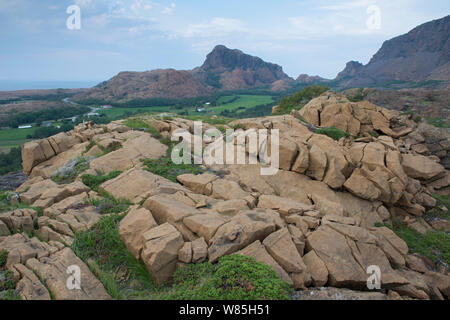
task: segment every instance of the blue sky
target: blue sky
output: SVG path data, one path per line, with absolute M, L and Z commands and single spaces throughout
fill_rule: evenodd
M 450 14 L 450 0 L 338 0 L 334 1 L 316 0 L 280 0 L 276 1 L 258 0 L 229 0 L 225 1 L 175 0 L 170 1 L 122 0 L 0 0 L 0 81 L 40 80 L 81 81 L 104 81 L 121 71 L 142 71 L 160 68 L 191 69 L 202 64 L 206 56 L 216 44 L 223 44 L 281 65 L 290 76 L 295 77 L 302 73 L 332 78 L 343 69 L 347 61 L 356 59 L 366 64 L 385 40 L 407 32 L 415 26 Z M 70 30 L 66 28 L 67 7 L 75 4 L 81 8 L 81 30 Z M 371 14 L 366 11 L 375 5 L 379 8 L 381 25 L 378 29 L 366 27 Z

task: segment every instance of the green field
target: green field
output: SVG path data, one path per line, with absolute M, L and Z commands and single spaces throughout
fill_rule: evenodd
M 115 107 L 111 109 L 107 109 L 99 110 L 98 113 L 103 114 L 111 118 L 112 118 L 116 119 L 124 116 L 128 112 L 135 113 L 140 112 L 138 113 L 153 112 L 170 112 L 172 108 L 171 106 L 162 106 L 158 107 L 151 107 L 137 108 L 133 108 Z
M 255 106 L 268 104 L 274 102 L 272 96 L 266 95 L 239 95 L 237 100 L 232 102 L 226 103 L 231 100 L 232 100 L 234 96 L 224 96 L 218 99 L 216 107 L 207 108 L 211 110 L 218 114 L 225 110 L 229 110 L 232 111 L 240 107 L 249 108 L 255 107 Z
M 26 137 L 33 134 L 36 128 L 30 128 L 28 129 L 10 129 L 0 130 L 0 153 L 8 153 L 11 148 L 15 147 L 19 147 L 28 141 Z

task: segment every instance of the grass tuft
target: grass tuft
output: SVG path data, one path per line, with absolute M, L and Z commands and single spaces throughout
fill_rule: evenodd
M 326 135 L 331 138 L 337 141 L 338 141 L 342 138 L 348 138 L 350 137 L 350 133 L 347 132 L 334 127 L 329 127 L 331 128 L 322 128 L 317 130 L 316 133 L 319 134 Z

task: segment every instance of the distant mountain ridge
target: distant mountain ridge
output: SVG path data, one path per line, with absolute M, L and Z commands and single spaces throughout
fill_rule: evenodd
M 189 70 L 161 69 L 143 72 L 121 72 L 116 76 L 75 97 L 79 99 L 90 98 L 109 101 L 124 102 L 135 99 L 167 98 L 172 99 L 190 98 L 209 95 L 215 92 L 224 91 L 243 90 L 263 87 L 274 92 L 284 91 L 297 87 L 313 84 L 328 84 L 332 87 L 345 88 L 373 86 L 391 82 L 417 82 L 435 80 L 450 81 L 450 76 L 450 15 L 440 19 L 428 22 L 417 27 L 405 34 L 384 42 L 383 45 L 366 66 L 356 61 L 349 61 L 344 70 L 338 74 L 334 80 L 328 80 L 320 77 L 302 74 L 295 80 L 284 73 L 282 67 L 276 64 L 267 62 L 258 57 L 252 56 L 236 49 L 230 49 L 222 45 L 216 46 L 207 56 L 202 66 Z
M 218 45 L 208 55 L 203 65 L 192 70 L 186 70 L 162 69 L 143 72 L 122 72 L 111 79 L 96 86 L 85 94 L 75 97 L 98 99 L 109 101 L 127 101 L 135 99 L 166 98 L 189 98 L 208 95 L 219 90 L 226 91 L 247 89 L 266 86 L 270 87 L 274 84 L 281 88 L 289 87 L 288 83 L 295 81 L 284 73 L 281 66 L 266 62 L 259 58 L 244 53 L 236 49 L 232 50 L 222 45 Z
M 406 34 L 394 38 L 384 42 L 381 48 L 373 57 L 367 65 L 354 61 L 349 62 L 344 70 L 338 74 L 335 80 L 340 81 L 346 86 L 360 87 L 388 81 L 414 81 L 443 80 L 448 81 L 450 78 L 450 15 L 443 18 L 425 23 L 415 28 Z

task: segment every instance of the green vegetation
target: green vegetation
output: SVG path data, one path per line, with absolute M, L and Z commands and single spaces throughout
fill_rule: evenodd
M 88 160 L 86 157 L 81 156 L 70 161 L 76 162 L 75 167 L 74 165 L 73 169 L 69 169 L 67 173 L 62 173 L 57 175 L 53 177 L 52 178 L 53 181 L 59 184 L 69 184 L 75 181 L 76 178 L 80 173 L 89 169 L 89 165 Z
M 131 118 L 126 120 L 124 124 L 130 128 L 130 129 L 137 130 L 144 130 L 149 133 L 153 136 L 158 139 L 161 139 L 162 137 L 159 131 L 154 127 L 150 125 L 142 119 L 138 118 Z
M 439 118 L 427 118 L 427 121 L 429 124 L 439 128 L 450 128 L 450 123 L 448 120 Z
M 74 129 L 74 125 L 72 124 L 67 123 L 62 125 L 58 128 L 53 126 L 49 127 L 37 127 L 32 134 L 27 135 L 27 139 L 41 139 L 49 137 L 57 134 L 61 132 L 66 132 Z
M 352 102 L 359 102 L 364 100 L 367 95 L 363 92 L 364 90 L 363 88 L 359 88 L 357 93 L 356 95 L 352 97 L 348 97 L 348 100 Z
M 300 109 L 304 106 L 311 100 L 319 96 L 330 89 L 326 86 L 313 85 L 315 86 L 309 86 L 296 93 L 291 96 L 282 98 L 278 105 L 278 109 L 276 114 L 280 115 L 285 114 L 289 114 L 292 109 Z
M 7 261 L 8 253 L 6 250 L 1 250 L 0 253 L 0 268 L 3 268 L 5 265 Z
M 13 148 L 6 154 L 0 154 L 0 175 L 2 175 L 6 174 L 10 172 L 20 171 L 22 169 L 21 160 L 21 152 L 20 148 Z
M 101 175 L 103 174 L 97 175 L 98 176 L 87 174 L 81 176 L 82 180 L 83 184 L 84 184 L 90 188 L 95 191 L 98 191 L 98 187 L 103 183 L 107 181 L 115 178 L 119 176 L 122 172 L 120 171 L 113 171 L 106 175 Z
M 290 291 L 288 284 L 281 280 L 271 267 L 257 261 L 250 257 L 239 255 L 229 255 L 219 259 L 218 265 L 213 265 L 208 262 L 202 264 L 188 265 L 176 271 L 174 275 L 174 281 L 173 288 L 158 297 L 162 299 L 179 300 L 288 300 Z
M 20 296 L 17 296 L 14 291 L 16 286 L 16 281 L 14 280 L 12 272 L 6 269 L 6 265 L 8 253 L 6 250 L 0 250 L 0 278 L 2 278 L 2 281 L 0 281 L 0 300 L 21 300 Z
M 150 274 L 142 263 L 129 253 L 121 239 L 118 230 L 118 224 L 122 218 L 118 214 L 113 214 L 104 218 L 96 224 L 88 231 L 76 235 L 72 247 L 76 255 L 88 264 L 92 272 L 104 285 L 108 293 L 115 299 L 181 299 L 208 300 L 212 299 L 233 300 L 289 299 L 289 285 L 281 280 L 271 267 L 258 262 L 252 258 L 238 255 L 222 257 L 216 265 L 207 262 L 195 265 L 191 264 L 177 270 L 174 275 L 173 284 L 168 283 L 164 286 L 159 286 L 155 284 Z
M 433 196 L 437 201 L 435 208 L 434 208 L 426 213 L 425 218 L 428 219 L 437 219 L 435 218 L 441 219 L 448 220 L 450 219 L 450 215 L 448 211 L 445 211 L 440 208 L 445 207 L 450 210 L 450 204 L 449 195 L 440 195 L 434 194 Z
M 376 132 L 370 130 L 369 132 L 368 130 L 368 134 L 373 137 L 377 138 L 381 135 Z
M 10 191 L 0 191 L 0 213 L 3 212 L 12 211 L 16 209 L 24 209 L 26 208 L 33 209 L 38 212 L 41 216 L 42 210 L 38 208 L 31 207 L 28 205 L 21 203 L 15 202 L 11 202 L 11 198 L 15 197 L 14 196 L 14 192 Z
M 90 108 L 83 106 L 73 106 L 69 108 L 65 107 L 47 109 L 31 112 L 22 112 L 15 115 L 11 117 L 8 123 L 10 127 L 15 128 L 22 124 L 39 123 L 50 120 L 56 120 L 61 119 L 68 118 L 82 114 L 88 113 L 90 110 Z
M 174 164 L 170 156 L 166 156 L 159 159 L 141 159 L 142 163 L 146 166 L 145 170 L 146 170 L 174 182 L 177 182 L 176 178 L 180 175 L 185 174 L 200 174 L 205 172 L 206 170 L 202 168 L 198 165 L 190 164 Z
M 115 299 L 131 299 L 148 298 L 149 294 L 154 291 L 155 286 L 150 275 L 143 264 L 136 260 L 126 248 L 120 237 L 118 230 L 118 224 L 122 218 L 116 213 L 104 218 L 96 224 L 88 231 L 80 234 L 76 234 L 72 247 L 76 255 L 86 262 L 87 262 L 95 276 L 103 283 L 108 293 Z
M 410 252 L 424 256 L 436 262 L 438 258 L 447 264 L 450 264 L 450 235 L 441 231 L 429 231 L 424 235 L 423 235 L 401 223 L 394 223 L 394 226 L 386 224 L 386 226 L 392 230 L 402 239 L 406 242 L 409 248 Z
M 95 206 L 102 214 L 115 214 L 124 212 L 128 209 L 131 204 L 128 200 L 124 199 L 116 199 L 111 195 L 105 192 L 100 192 L 101 199 L 90 198 L 88 204 Z
M 327 135 L 329 137 L 337 141 L 338 141 L 342 138 L 348 138 L 350 137 L 350 133 L 347 132 L 334 127 L 329 127 L 331 128 L 322 128 L 317 130 L 316 133 L 319 134 Z

